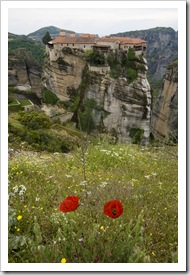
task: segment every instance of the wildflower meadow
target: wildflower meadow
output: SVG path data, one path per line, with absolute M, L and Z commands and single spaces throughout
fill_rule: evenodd
M 58 153 L 38 152 L 21 150 L 10 157 L 9 162 L 9 248 L 9 263 L 60 263 L 64 264 L 72 263 L 178 263 L 178 183 L 177 146 L 156 146 L 152 145 L 145 147 L 133 144 L 126 145 L 122 144 L 111 144 L 105 141 L 89 140 L 82 146 L 67 153 Z

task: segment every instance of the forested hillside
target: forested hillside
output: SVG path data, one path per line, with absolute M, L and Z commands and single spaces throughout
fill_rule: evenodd
M 24 48 L 25 49 L 31 53 L 32 55 L 40 65 L 42 65 L 44 61 L 45 46 L 42 44 L 38 42 L 28 38 L 27 36 L 23 35 L 17 35 L 9 33 L 8 36 L 8 48 L 9 54 L 14 54 L 16 49 Z

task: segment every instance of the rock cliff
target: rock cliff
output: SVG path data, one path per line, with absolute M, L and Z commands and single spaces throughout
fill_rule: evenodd
M 47 88 L 53 91 L 60 99 L 60 100 L 67 101 L 70 99 L 68 94 L 68 90 L 71 89 L 77 89 L 81 81 L 82 77 L 82 72 L 84 68 L 86 63 L 83 59 L 78 56 L 69 54 L 71 55 L 64 55 L 64 61 L 63 59 L 59 59 L 59 61 L 49 61 L 47 57 L 43 72 L 43 85 Z
M 150 122 L 151 100 L 150 87 L 146 77 L 146 73 L 139 73 L 136 79 L 130 84 L 128 84 L 127 79 L 122 77 L 117 79 L 113 79 L 107 74 L 101 76 L 98 84 L 90 84 L 86 91 L 86 98 L 90 98 L 95 99 L 98 104 L 101 108 L 101 111 L 97 112 L 96 118 L 97 120 L 97 124 L 103 123 L 104 127 L 110 132 L 114 132 L 116 137 L 120 139 L 121 142 L 134 142 L 138 135 L 141 145 L 147 145 L 149 141 L 150 129 Z M 101 114 L 103 109 L 103 115 Z
M 31 53 L 25 49 L 16 49 L 13 54 L 13 52 L 9 53 L 8 64 L 8 85 L 11 86 L 17 86 L 22 88 L 25 89 L 25 87 L 31 87 L 31 89 L 35 91 L 38 96 L 41 97 L 41 75 L 42 71 L 41 67 L 33 57 Z
M 165 141 L 171 140 L 177 143 L 178 131 L 178 66 L 177 62 L 172 62 L 168 67 L 164 76 L 163 80 L 162 87 L 159 92 L 157 99 L 154 106 L 152 115 L 151 124 L 151 131 L 155 138 L 155 139 Z
M 115 136 L 123 142 L 133 142 L 138 140 L 139 144 L 147 145 L 149 141 L 150 129 L 151 96 L 150 89 L 146 74 L 148 69 L 146 59 L 142 57 L 138 59 L 137 63 L 138 71 L 136 78 L 130 83 L 127 78 L 122 75 L 116 78 L 111 77 L 109 71 L 109 66 L 105 64 L 105 66 L 90 66 L 88 62 L 78 54 L 67 54 L 62 56 L 62 59 L 55 62 L 50 62 L 47 58 L 43 74 L 43 82 L 45 86 L 53 91 L 62 100 L 67 101 L 71 100 L 69 91 L 74 90 L 80 99 L 77 111 L 81 111 L 84 107 L 86 102 L 90 99 L 95 101 L 98 107 L 93 109 L 92 112 L 94 115 L 94 121 L 97 127 L 103 127 L 106 131 L 115 133 Z

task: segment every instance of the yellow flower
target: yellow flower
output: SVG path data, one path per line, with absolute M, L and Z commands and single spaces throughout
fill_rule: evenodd
M 17 219 L 18 221 L 22 219 L 22 216 L 20 214 L 18 217 L 17 215 Z
M 35 206 L 32 206 L 32 208 L 35 208 Z
M 67 260 L 64 258 L 62 258 L 61 261 L 61 263 L 66 263 Z
M 103 230 L 104 230 L 104 226 L 101 226 L 100 229 Z
M 21 231 L 20 230 L 20 228 L 17 228 L 17 232 Z
M 154 250 L 152 253 L 153 256 L 155 256 Z

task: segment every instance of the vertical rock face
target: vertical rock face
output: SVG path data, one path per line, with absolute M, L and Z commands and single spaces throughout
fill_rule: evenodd
M 176 141 L 178 134 L 178 67 L 177 62 L 174 62 L 168 66 L 168 67 L 163 80 L 162 87 L 159 92 L 157 99 L 154 106 L 153 111 L 151 122 L 151 130 L 156 140 L 167 140 L 171 139 Z
M 94 99 L 98 106 L 98 110 L 94 110 L 94 114 L 93 118 L 96 125 L 100 127 L 100 125 L 109 132 L 113 132 L 120 141 L 125 143 L 132 142 L 138 137 L 138 144 L 147 145 L 149 141 L 150 129 L 151 95 L 150 90 L 150 86 L 147 79 L 147 68 L 148 70 L 146 59 L 142 57 L 137 63 L 141 69 L 138 70 L 137 76 L 130 84 L 126 77 L 111 78 L 108 65 L 102 66 L 91 67 L 80 55 L 73 54 L 65 55 L 62 54 L 62 58 L 55 61 L 51 61 L 47 60 L 43 74 L 44 84 L 47 88 L 52 90 L 61 100 L 69 101 L 69 90 L 78 90 L 80 98 L 81 98 L 80 103 L 84 106 L 89 99 Z
M 99 76 L 99 82 L 95 84 L 90 84 L 86 92 L 84 97 L 94 99 L 105 113 L 102 116 L 102 111 L 96 114 L 96 123 L 104 122 L 103 123 L 106 129 L 110 132 L 114 132 L 121 141 L 126 143 L 131 142 L 135 139 L 137 135 L 141 135 L 139 137 L 141 145 L 147 145 L 149 141 L 150 129 L 151 96 L 150 90 L 150 86 L 147 80 L 146 75 L 146 71 L 139 73 L 136 79 L 129 85 L 126 78 L 121 78 L 115 79 L 111 78 L 108 74 L 103 74 Z M 145 58 L 143 62 L 146 62 Z
M 30 86 L 36 93 L 40 98 L 41 96 L 41 86 L 42 88 L 41 81 L 41 75 L 42 71 L 41 68 L 37 62 L 35 61 L 30 52 L 29 52 L 24 49 L 18 49 L 13 53 L 15 54 L 9 55 L 8 72 L 8 85 L 13 86 Z
M 43 83 L 46 87 L 54 92 L 61 100 L 65 101 L 69 100 L 68 89 L 72 88 L 77 89 L 81 81 L 82 77 L 82 72 L 85 66 L 86 62 L 79 57 L 78 56 L 70 55 L 62 55 L 63 57 L 61 60 L 60 58 L 58 63 L 53 61 L 46 62 L 43 73 Z

